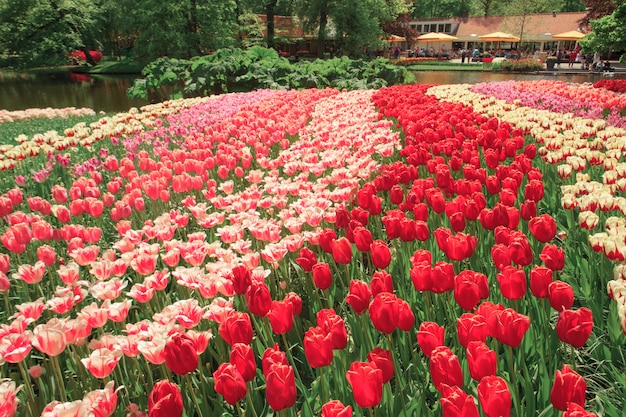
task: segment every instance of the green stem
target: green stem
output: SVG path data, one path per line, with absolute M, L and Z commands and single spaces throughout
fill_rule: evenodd
M 34 402 L 34 398 L 35 398 L 34 394 L 27 370 L 26 370 L 24 361 L 20 361 L 18 364 L 27 393 L 27 402 L 31 417 L 35 417 L 37 414 L 36 406 Z
M 62 401 L 65 402 L 67 401 L 66 391 L 65 390 L 65 385 L 58 358 L 55 356 L 50 357 L 50 358 L 56 377 L 58 381 L 58 385 L 60 390 L 61 396 Z
M 515 404 L 517 415 L 521 416 L 520 400 L 519 395 L 519 389 L 517 383 L 515 361 L 514 363 L 513 348 L 510 346 L 506 346 L 508 347 L 510 362 L 510 371 L 509 369 L 511 379 L 511 383 L 513 386 L 515 397 Z
M 250 383 L 248 383 L 248 389 L 246 395 L 248 403 L 254 417 L 258 417 L 258 416 L 254 407 L 254 406 L 251 395 L 252 384 Z
M 394 347 L 393 340 L 391 334 L 387 334 L 388 341 L 391 354 L 392 360 L 394 367 L 394 375 L 398 382 L 400 392 L 399 393 L 402 400 L 403 408 L 405 417 L 407 416 L 407 410 L 405 397 L 404 392 L 404 384 L 402 379 L 400 376 L 402 375 L 401 370 L 396 357 L 396 352 Z
M 286 336 L 283 332 L 282 336 L 285 347 L 285 351 L 291 365 L 294 371 L 296 377 L 302 385 L 302 379 L 300 376 L 297 365 L 295 362 L 290 350 L 289 345 L 286 338 Z M 314 415 L 312 408 L 305 394 L 303 401 L 306 405 L 309 411 L 310 415 Z
M 202 412 L 201 411 L 196 397 L 195 392 L 189 373 L 188 372 L 185 376 L 188 386 L 189 386 L 190 394 L 192 398 L 196 412 L 198 417 L 202 416 Z

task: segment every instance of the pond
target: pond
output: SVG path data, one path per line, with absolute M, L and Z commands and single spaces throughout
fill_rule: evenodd
M 122 112 L 134 107 L 140 107 L 149 103 L 144 100 L 131 100 L 126 97 L 126 91 L 137 76 L 129 75 L 92 75 L 76 74 L 67 72 L 50 74 L 9 74 L 0 72 L 0 108 L 11 111 L 32 108 L 88 107 L 96 111 L 115 112 Z M 415 71 L 418 83 L 431 84 L 452 84 L 467 83 L 472 84 L 493 81 L 555 79 L 567 82 L 583 83 L 596 81 L 601 75 L 584 73 L 572 75 L 547 73 L 537 74 L 512 74 L 476 71 Z
M 518 81 L 529 81 L 546 79 L 577 83 L 594 82 L 602 78 L 602 74 L 582 73 L 577 74 L 557 73 L 548 72 L 535 74 L 518 74 L 504 73 L 485 71 L 414 71 L 418 83 L 425 84 L 474 84 L 484 82 L 493 82 L 513 80 Z M 616 75 L 616 77 L 622 74 Z
M 138 75 L 88 75 L 68 72 L 44 74 L 26 73 L 0 73 L 0 108 L 11 111 L 32 108 L 62 108 L 67 107 L 90 108 L 96 111 L 115 112 L 122 112 L 134 107 L 140 107 L 148 103 L 146 100 L 131 100 L 126 97 L 126 91 Z

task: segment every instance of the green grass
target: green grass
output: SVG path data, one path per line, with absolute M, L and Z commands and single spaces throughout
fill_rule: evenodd
M 459 63 L 452 63 L 444 61 L 440 62 L 438 61 L 434 61 L 430 62 L 427 61 L 423 62 L 417 62 L 406 66 L 407 69 L 411 71 L 483 71 L 484 69 L 483 64 L 471 63 L 467 63 L 463 64 Z
M 139 74 L 148 62 L 142 62 L 130 60 L 113 61 L 103 60 L 93 67 L 84 67 L 82 70 L 87 73 L 92 74 Z
M 38 133 L 42 134 L 52 130 L 57 131 L 60 135 L 66 129 L 74 126 L 79 123 L 84 122 L 88 124 L 99 120 L 104 117 L 112 115 L 95 114 L 91 116 L 79 116 L 64 118 L 59 117 L 50 119 L 46 118 L 36 118 L 20 121 L 0 123 L 0 145 L 9 144 L 15 144 L 14 139 L 21 134 L 26 134 L 29 138 Z

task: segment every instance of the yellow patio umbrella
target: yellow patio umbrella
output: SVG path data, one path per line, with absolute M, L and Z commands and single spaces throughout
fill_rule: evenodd
M 457 37 L 443 33 L 433 32 L 428 33 L 424 34 L 417 37 L 416 40 L 420 42 L 440 42 L 453 41 L 458 39 Z M 439 51 L 438 54 L 439 56 Z
M 552 35 L 552 38 L 558 40 L 569 40 L 576 41 L 581 39 L 585 37 L 586 36 L 585 34 L 578 31 L 567 31 L 569 32 L 565 32 L 557 34 Z
M 516 36 L 507 33 L 501 32 L 495 32 L 483 35 L 480 35 L 479 38 L 484 41 L 505 42 L 519 42 L 520 38 Z
M 454 36 L 443 33 L 434 32 L 430 32 L 419 36 L 416 38 L 418 41 L 425 42 L 438 42 L 458 40 L 458 38 Z
M 395 35 L 391 34 L 393 35 L 389 35 L 386 39 L 386 42 L 389 43 L 402 42 L 406 41 L 406 38 L 401 36 Z

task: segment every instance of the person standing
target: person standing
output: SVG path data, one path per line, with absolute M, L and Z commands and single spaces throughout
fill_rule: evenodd
M 461 52 L 461 63 L 464 63 L 465 61 L 465 57 L 466 59 L 467 52 L 465 48 L 463 48 Z
M 569 53 L 569 68 L 573 68 L 573 65 L 576 60 L 576 56 L 578 54 L 573 50 L 572 49 Z

